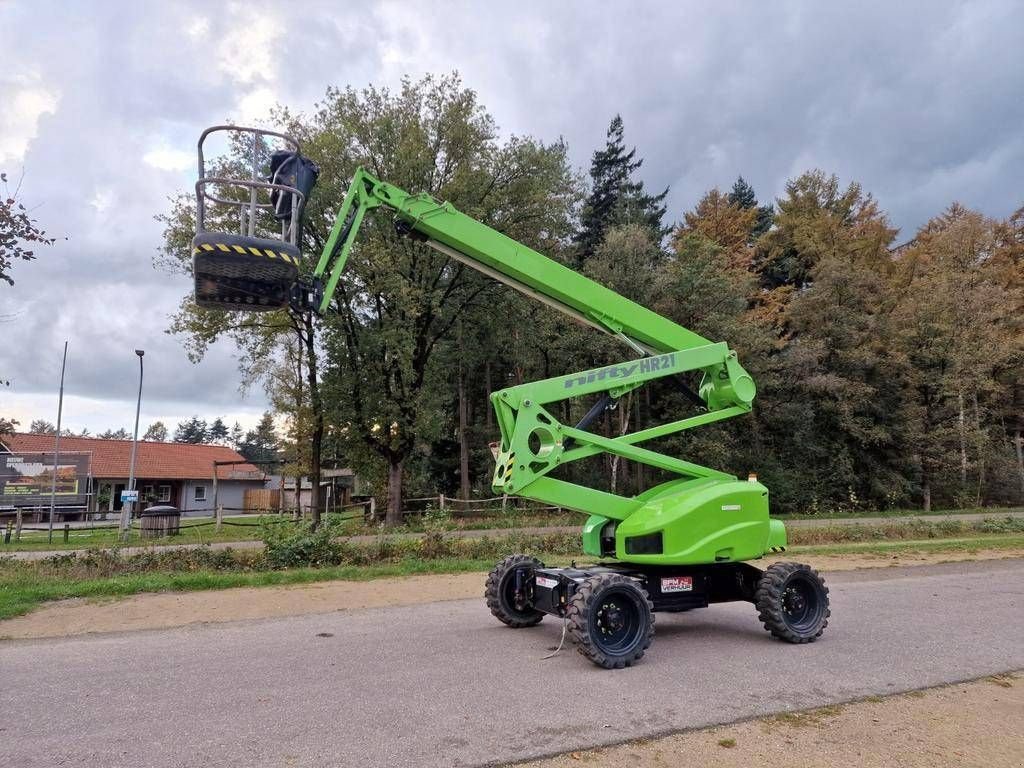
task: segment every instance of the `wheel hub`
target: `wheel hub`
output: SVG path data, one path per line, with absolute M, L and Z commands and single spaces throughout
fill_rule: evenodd
M 597 615 L 597 623 L 603 634 L 611 634 L 620 631 L 625 626 L 625 619 L 622 611 L 617 604 L 613 602 L 609 602 L 602 605 Z
M 786 590 L 783 601 L 786 612 L 791 616 L 800 614 L 807 608 L 807 602 L 805 596 L 799 591 L 791 587 Z

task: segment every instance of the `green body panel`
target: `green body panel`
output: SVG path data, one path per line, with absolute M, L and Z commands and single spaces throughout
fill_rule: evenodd
M 600 541 L 600 535 L 603 528 L 611 519 L 600 515 L 592 515 L 587 518 L 584 524 L 582 532 L 582 548 L 584 553 L 596 557 L 602 557 Z
M 770 547 L 771 538 L 767 488 L 756 482 L 729 480 L 708 480 L 700 479 L 686 483 L 647 501 L 640 512 L 619 523 L 616 533 L 616 559 L 655 564 L 693 564 L 747 560 L 761 557 Z M 628 538 L 662 533 L 663 553 L 648 555 L 628 554 L 626 550 Z
M 748 412 L 757 391 L 753 381 L 725 342 L 714 343 L 640 305 L 425 194 L 410 194 L 359 169 L 355 175 L 313 276 L 319 281 L 327 276 L 318 310 L 327 311 L 364 216 L 371 209 L 384 206 L 394 217 L 397 227 L 429 246 L 626 343 L 640 357 L 620 363 L 507 388 L 491 395 L 501 436 L 491 488 L 497 493 L 516 495 L 589 514 L 583 530 L 584 552 L 601 557 L 600 533 L 608 521 L 616 521 L 616 558 L 631 562 L 681 565 L 753 559 L 785 546 L 785 530 L 780 521 L 768 520 L 768 490 L 757 482 L 741 481 L 729 474 L 641 447 L 640 443 Z M 602 394 L 617 399 L 652 380 L 691 372 L 700 372 L 699 394 L 707 411 L 679 420 L 613 438 L 561 424 L 545 406 L 571 398 Z M 612 454 L 671 473 L 677 478 L 630 498 L 570 483 L 549 476 L 559 466 L 602 453 Z M 660 554 L 626 554 L 627 538 L 660 533 L 664 547 Z

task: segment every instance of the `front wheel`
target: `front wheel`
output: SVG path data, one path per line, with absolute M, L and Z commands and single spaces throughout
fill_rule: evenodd
M 491 613 L 503 623 L 516 629 L 536 625 L 543 619 L 544 613 L 533 608 L 533 587 L 535 570 L 545 567 L 543 563 L 537 559 L 524 554 L 513 554 L 500 561 L 489 574 L 486 582 L 485 595 L 486 601 Z
M 640 659 L 653 640 L 654 628 L 653 606 L 646 593 L 634 580 L 620 574 L 603 573 L 588 578 L 578 588 L 569 603 L 566 615 L 570 635 L 577 645 L 579 652 L 595 664 L 608 669 L 628 667 Z
M 808 565 L 798 563 L 787 562 L 772 564 L 764 573 L 758 583 L 755 593 L 755 604 L 764 627 L 775 637 L 786 642 L 799 644 L 812 642 L 821 636 L 827 625 L 830 614 L 828 595 L 829 591 L 820 575 Z

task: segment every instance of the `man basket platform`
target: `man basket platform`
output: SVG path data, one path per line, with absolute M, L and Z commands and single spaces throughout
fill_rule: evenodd
M 232 126 L 214 126 L 203 132 L 198 143 L 197 232 L 192 242 L 196 305 L 207 308 L 225 310 L 269 311 L 288 307 L 299 276 L 302 211 L 318 174 L 317 166 L 302 156 L 298 142 L 287 135 L 261 129 Z M 203 143 L 215 132 L 229 132 L 236 141 L 252 141 L 249 156 L 249 179 L 242 178 L 237 169 L 224 169 L 233 176 L 207 175 Z M 207 216 L 209 202 L 227 207 L 227 215 Z M 286 148 L 268 153 L 267 139 L 279 139 Z M 280 228 L 280 234 L 263 236 L 271 226 Z M 232 222 L 238 228 L 233 232 L 225 231 Z

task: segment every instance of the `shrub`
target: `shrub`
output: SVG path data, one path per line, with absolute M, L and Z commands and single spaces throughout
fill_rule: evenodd
M 262 524 L 261 537 L 265 545 L 264 555 L 269 566 L 276 569 L 308 566 L 317 567 L 337 565 L 345 560 L 345 545 L 336 539 L 340 535 L 336 521 L 323 524 L 315 531 L 303 523 Z

